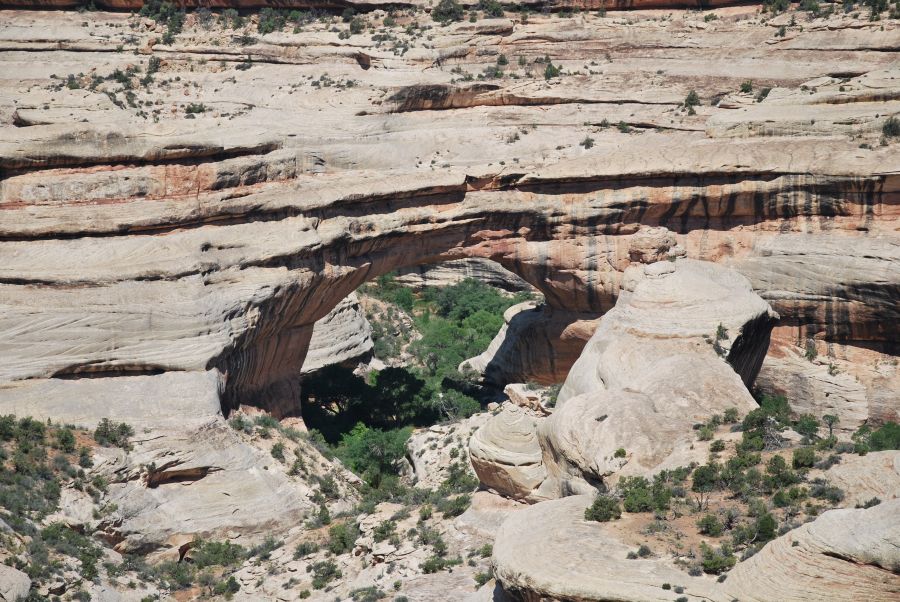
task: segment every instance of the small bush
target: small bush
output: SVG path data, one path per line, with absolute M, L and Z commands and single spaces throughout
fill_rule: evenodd
M 271 450 L 271 456 L 279 461 L 284 462 L 285 458 L 284 452 L 285 448 L 284 443 L 279 442 L 274 444 Z
M 882 132 L 885 137 L 889 138 L 896 137 L 900 137 L 900 120 L 896 117 L 889 117 L 884 123 L 882 128 Z
M 442 513 L 445 518 L 455 517 L 464 513 L 468 508 L 471 502 L 471 496 L 466 494 L 440 500 L 436 505 L 437 511 Z
M 626 456 L 626 450 L 623 448 L 619 448 L 615 451 L 614 456 L 614 458 L 625 458 Z
M 454 0 L 440 0 L 436 7 L 432 10 L 431 15 L 433 20 L 444 25 L 454 21 L 461 21 L 464 15 L 464 11 L 461 5 Z
M 730 569 L 735 565 L 737 560 L 728 544 L 723 544 L 718 551 L 705 543 L 701 543 L 701 564 L 705 573 L 710 574 L 719 574 Z
M 698 527 L 701 534 L 717 537 L 723 534 L 724 527 L 720 520 L 714 514 L 705 514 L 697 523 Z
M 302 541 L 296 546 L 294 554 L 294 559 L 300 559 L 307 556 L 311 555 L 319 550 L 319 546 L 317 543 L 308 541 Z
M 336 523 L 329 528 L 329 539 L 326 545 L 327 549 L 332 553 L 336 555 L 342 554 L 351 550 L 359 534 L 357 527 L 346 522 L 341 523 Z
M 815 452 L 812 447 L 804 447 L 793 450 L 792 465 L 794 469 L 806 468 L 810 468 L 814 466 L 817 460 Z
M 616 498 L 605 495 L 598 495 L 595 499 L 591 506 L 586 509 L 584 516 L 586 520 L 601 522 L 607 522 L 621 518 L 621 508 L 619 502 Z
M 545 80 L 548 80 L 559 77 L 561 74 L 561 69 L 557 66 L 553 66 L 552 62 L 548 62 L 545 68 L 544 74 Z
M 752 92 L 753 88 L 753 86 L 752 81 L 748 80 L 747 80 L 740 85 L 740 89 L 741 93 L 743 93 L 748 94 Z
M 343 576 L 336 563 L 330 560 L 318 562 L 307 567 L 307 571 L 313 573 L 313 579 L 312 584 L 314 589 L 323 589 L 326 585 L 332 581 L 339 579 Z

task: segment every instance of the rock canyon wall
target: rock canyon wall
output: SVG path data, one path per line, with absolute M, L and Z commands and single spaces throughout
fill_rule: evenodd
M 285 492 L 285 472 L 256 470 L 261 458 L 223 425 L 222 414 L 246 404 L 296 416 L 301 376 L 327 363 L 357 359 L 372 348 L 364 322 L 350 295 L 365 282 L 392 271 L 463 259 L 497 264 L 543 294 L 543 306 L 507 314 L 507 325 L 486 354 L 470 362 L 491 381 L 566 383 L 557 412 L 540 426 L 528 414 L 503 411 L 469 445 L 484 482 L 528 502 L 583 491 L 622 469 L 609 446 L 627 430 L 679 429 L 726 397 L 743 411 L 753 406 L 748 385 L 787 395 L 797 412 L 841 415 L 840 429 L 898 418 L 900 331 L 900 138 L 887 133 L 900 112 L 899 21 L 837 11 L 821 18 L 762 15 L 757 5 L 722 8 L 714 19 L 655 0 L 620 7 L 667 9 L 486 19 L 440 26 L 415 5 L 387 25 L 383 10 L 366 15 L 370 27 L 352 34 L 338 18 L 260 34 L 255 15 L 241 31 L 188 14 L 183 31 L 167 38 L 165 25 L 123 12 L 0 10 L 0 358 L 0 411 L 92 426 L 103 416 L 127 421 L 143 432 L 137 459 L 106 458 L 123 520 L 108 532 L 125 549 L 177 547 L 184 532 L 255 537 L 296 523 L 312 509 L 309 492 Z M 143 489 L 141 462 L 161 464 L 169 457 L 175 473 L 207 479 L 191 503 L 172 488 Z M 646 472 L 691 453 L 673 431 L 670 441 L 643 440 L 627 465 Z M 527 571 L 502 555 L 502 579 L 514 591 Z M 532 512 L 582 511 L 587 498 L 573 497 Z M 802 532 L 821 550 L 831 544 L 812 527 Z M 554 591 L 552 574 L 543 593 L 586 600 L 582 593 Z M 716 589 L 709 599 L 742 594 L 742 580 L 731 589 Z M 850 511 L 852 520 L 887 519 L 871 510 Z M 642 413 L 663 398 L 671 405 Z M 711 390 L 709 408 L 695 406 Z M 50 1 L 30 8 L 70 6 Z

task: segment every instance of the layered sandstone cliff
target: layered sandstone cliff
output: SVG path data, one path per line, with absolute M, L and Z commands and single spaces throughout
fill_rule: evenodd
M 372 29 L 348 37 L 339 18 L 261 35 L 252 24 L 239 31 L 189 15 L 183 32 L 164 45 L 164 26 L 126 13 L 3 10 L 0 14 L 0 353 L 0 410 L 92 425 L 103 416 L 176 433 L 178 458 L 193 466 L 190 429 L 222 422 L 218 414 L 248 403 L 295 415 L 302 371 L 321 349 L 344 346 L 347 329 L 316 342 L 317 328 L 361 284 L 391 270 L 472 257 L 497 263 L 543 293 L 546 303 L 483 367 L 501 380 L 559 382 L 578 357 L 598 318 L 617 304 L 629 267 L 672 256 L 724 264 L 739 273 L 781 318 L 759 382 L 771 391 L 788 393 L 799 411 L 839 412 L 846 427 L 896 417 L 899 270 L 897 234 L 900 168 L 897 138 L 881 137 L 885 122 L 900 111 L 896 21 L 837 12 L 825 18 L 769 19 L 752 6 L 722 10 L 714 22 L 693 11 L 636 12 L 491 19 L 437 26 L 421 10 L 385 26 L 383 11 L 366 16 Z M 250 534 L 269 527 L 271 515 L 243 513 L 235 524 Z M 284 481 L 256 475 L 250 483 L 265 501 Z M 303 491 L 286 504 L 295 519 L 308 509 Z M 598 467 L 578 460 L 575 481 Z M 702 102 L 689 110 L 682 105 L 692 89 Z M 548 59 L 562 72 L 545 79 Z M 226 528 L 229 506 L 216 506 Z M 804 357 L 810 339 L 818 356 Z

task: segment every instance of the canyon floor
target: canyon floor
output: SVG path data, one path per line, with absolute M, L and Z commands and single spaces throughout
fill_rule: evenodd
M 900 72 L 900 3 L 712 4 L 703 10 L 640 0 L 624 6 L 427 2 L 215 7 L 210 9 L 118 0 L 94 6 L 14 0 L 0 11 L 0 398 L 0 600 L 566 600 L 891 600 L 900 596 Z

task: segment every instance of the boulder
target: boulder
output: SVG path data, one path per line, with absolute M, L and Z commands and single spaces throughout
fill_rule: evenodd
M 31 580 L 25 573 L 4 564 L 0 564 L 0 601 L 7 602 L 15 602 L 26 597 L 31 587 Z
M 548 476 L 542 458 L 542 452 L 537 436 L 537 425 L 543 419 L 517 405 L 508 402 L 502 406 L 501 410 L 476 431 L 469 441 L 469 453 L 472 465 L 479 479 L 483 485 L 514 499 L 527 499 L 533 501 L 540 498 L 534 492 Z
M 695 435 L 691 426 L 733 407 L 743 414 L 757 406 L 746 388 L 752 383 L 768 347 L 769 333 L 778 316 L 753 292 L 746 278 L 716 264 L 682 260 L 657 262 L 625 273 L 625 287 L 615 308 L 606 314 L 565 382 L 555 412 L 539 425 L 538 432 L 550 478 L 541 487 L 545 495 L 563 495 L 574 492 L 586 493 L 612 474 L 643 474 L 704 460 L 704 450 L 694 447 Z

